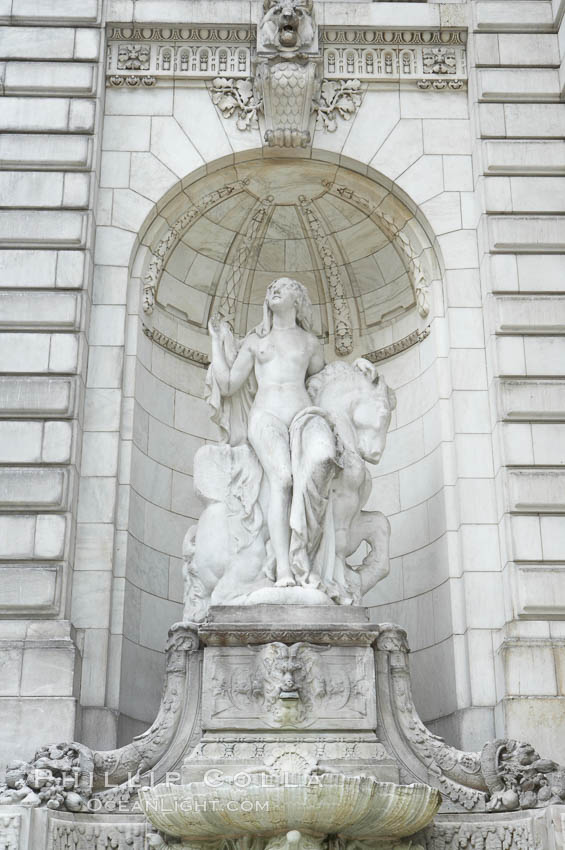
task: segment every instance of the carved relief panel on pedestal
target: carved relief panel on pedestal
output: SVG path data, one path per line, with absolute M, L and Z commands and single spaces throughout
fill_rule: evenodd
M 367 730 L 376 728 L 376 718 L 373 698 L 375 683 L 371 649 L 364 647 L 331 647 L 302 643 L 288 645 L 278 642 L 256 647 L 209 647 L 205 650 L 203 708 L 203 724 L 206 729 L 249 729 L 251 724 L 256 728 L 279 728 Z

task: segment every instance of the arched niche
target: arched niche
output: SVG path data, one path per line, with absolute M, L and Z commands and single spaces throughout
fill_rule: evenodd
M 219 437 L 209 420 L 204 397 L 204 377 L 210 349 L 206 326 L 215 311 L 227 316 L 240 338 L 260 322 L 265 287 L 280 275 L 295 277 L 307 286 L 315 308 L 315 328 L 325 346 L 327 360 L 369 356 L 379 367 L 399 397 L 384 458 L 373 470 L 374 486 L 368 508 L 383 510 L 392 523 L 392 566 L 390 576 L 375 587 L 366 600 L 376 621 L 394 620 L 407 628 L 413 650 L 419 655 L 414 698 L 427 721 L 454 710 L 453 643 L 447 557 L 446 480 L 441 447 L 446 438 L 444 388 L 438 378 L 441 337 L 433 329 L 443 313 L 441 263 L 433 233 L 416 206 L 388 181 L 316 159 L 260 158 L 213 169 L 186 179 L 160 203 L 139 239 L 131 270 L 132 293 L 141 295 L 137 322 L 132 323 L 130 349 L 136 350 L 130 471 L 121 692 L 123 739 L 152 721 L 158 701 L 166 628 L 181 615 L 182 587 L 181 540 L 202 509 L 192 490 L 192 459 L 200 446 Z M 144 666 L 143 688 L 131 672 Z
M 177 318 L 179 335 L 190 336 L 200 350 L 207 351 L 206 326 L 211 312 L 222 312 L 241 337 L 260 321 L 265 286 L 279 275 L 298 276 L 308 289 L 315 308 L 315 329 L 337 356 L 347 356 L 400 340 L 405 330 L 420 327 L 430 312 L 431 289 L 440 276 L 434 246 L 412 210 L 386 186 L 346 168 L 315 160 L 260 159 L 240 163 L 208 174 L 183 188 L 161 208 L 146 237 L 147 250 L 141 273 L 149 325 L 162 332 Z

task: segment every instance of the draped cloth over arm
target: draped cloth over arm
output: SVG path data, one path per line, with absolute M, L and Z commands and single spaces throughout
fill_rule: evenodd
M 212 362 L 208 369 L 206 379 L 205 399 L 212 409 L 211 420 L 219 426 L 221 436 L 220 441 L 233 446 L 244 445 L 247 441 L 249 413 L 257 390 L 257 382 L 253 372 L 239 390 L 231 396 L 222 395 Z M 230 370 L 236 358 L 239 346 L 230 330 L 225 326 L 222 342 L 226 362 Z

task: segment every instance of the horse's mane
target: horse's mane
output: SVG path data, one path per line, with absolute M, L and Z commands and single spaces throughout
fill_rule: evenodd
M 396 406 L 396 397 L 394 391 L 388 387 L 383 377 L 379 376 L 375 366 L 364 358 L 358 358 L 354 364 L 343 362 L 334 362 L 329 364 L 321 371 L 309 379 L 307 383 L 307 390 L 314 405 L 318 403 L 323 393 L 330 384 L 336 394 L 342 395 L 354 392 L 365 395 L 369 393 L 379 397 L 384 397 L 392 411 Z

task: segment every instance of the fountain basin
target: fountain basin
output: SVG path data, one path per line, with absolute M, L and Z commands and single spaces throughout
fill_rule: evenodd
M 243 788 L 232 782 L 223 781 L 214 787 L 206 783 L 191 783 L 183 786 L 163 784 L 140 790 L 140 802 L 149 821 L 160 831 L 169 836 L 186 840 L 209 841 L 225 837 L 235 838 L 246 835 L 270 836 L 293 829 L 318 836 L 333 834 L 356 839 L 400 838 L 412 835 L 430 823 L 442 802 L 439 792 L 424 784 L 401 785 L 377 781 L 369 777 L 352 777 L 339 774 L 308 775 L 288 774 L 281 776 L 259 773 L 245 776 L 248 783 Z

